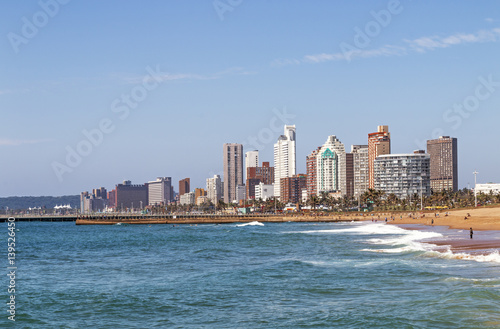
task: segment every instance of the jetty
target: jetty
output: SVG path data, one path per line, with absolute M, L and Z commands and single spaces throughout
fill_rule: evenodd
M 97 214 L 93 215 L 78 215 L 56 216 L 49 215 L 37 216 L 24 215 L 19 217 L 14 216 L 16 222 L 75 222 L 76 225 L 112 225 L 120 223 L 127 224 L 218 224 L 259 222 L 273 222 L 277 223 L 282 222 L 339 222 L 356 221 L 361 219 L 354 216 L 350 218 L 341 217 L 333 215 L 320 216 L 297 214 L 246 214 L 242 215 L 228 214 L 204 214 L 162 215 L 124 214 Z M 6 222 L 9 217 L 0 217 L 0 222 Z

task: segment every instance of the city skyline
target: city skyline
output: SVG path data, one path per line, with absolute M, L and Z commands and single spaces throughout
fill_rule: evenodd
M 0 196 L 72 195 L 101 186 L 111 187 L 124 180 L 147 182 L 158 177 L 172 177 L 173 183 L 190 176 L 192 187 L 204 187 L 206 178 L 222 174 L 219 146 L 228 141 L 244 144 L 244 151 L 258 150 L 261 161 L 273 161 L 273 146 L 285 125 L 297 124 L 297 173 L 306 173 L 306 156 L 332 134 L 336 136 L 347 146 L 367 144 L 366 137 L 378 124 L 389 125 L 391 135 L 391 153 L 406 153 L 426 148 L 426 141 L 445 136 L 458 137 L 459 189 L 474 185 L 473 171 L 478 170 L 478 183 L 500 182 L 500 154 L 490 151 L 484 140 L 498 140 L 495 130 L 500 114 L 500 72 L 495 57 L 500 44 L 500 18 L 496 16 L 498 4 L 494 2 L 415 3 L 408 1 L 339 2 L 327 3 L 247 1 L 222 12 L 208 2 L 195 6 L 184 3 L 153 2 L 148 7 L 138 3 L 109 2 L 93 6 L 75 2 L 54 2 L 58 7 L 46 7 L 47 1 L 6 2 L 1 12 L 0 39 L 1 47 L 0 107 L 2 111 Z

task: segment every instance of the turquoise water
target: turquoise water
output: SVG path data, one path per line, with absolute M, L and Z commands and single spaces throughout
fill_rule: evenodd
M 421 239 L 440 239 L 444 233 L 408 230 L 385 224 L 368 222 L 335 224 L 291 223 L 256 225 L 203 225 L 193 226 L 151 225 L 76 226 L 72 223 L 17 223 L 17 301 L 16 328 L 348 328 L 500 328 L 500 259 L 497 252 L 483 257 L 434 252 L 430 246 L 421 243 Z M 4 310 L 0 323 L 4 326 L 10 325 Z M 1 288 L 3 301 L 8 301 L 6 289 Z M 1 257 L 7 259 L 5 246 Z M 4 288 L 9 284 L 3 279 Z

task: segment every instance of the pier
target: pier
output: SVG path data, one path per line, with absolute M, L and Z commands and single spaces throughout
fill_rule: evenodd
M 76 225 L 111 225 L 120 223 L 127 224 L 215 224 L 238 223 L 246 223 L 255 221 L 264 222 L 334 222 L 356 221 L 360 218 L 350 218 L 348 219 L 333 215 L 321 216 L 308 216 L 300 214 L 286 214 L 282 215 L 266 214 L 230 215 L 203 214 L 169 215 L 153 215 L 131 214 L 97 214 L 93 215 L 78 215 L 58 216 L 54 215 L 34 216 L 25 215 L 18 217 L 14 216 L 16 222 L 75 222 Z M 9 217 L 0 217 L 0 222 L 6 222 Z

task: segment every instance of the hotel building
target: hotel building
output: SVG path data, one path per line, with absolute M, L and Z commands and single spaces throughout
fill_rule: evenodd
M 154 181 L 148 182 L 148 205 L 158 205 L 162 204 L 165 205 L 169 203 L 172 199 L 171 190 L 171 177 L 159 177 Z
M 227 143 L 223 145 L 223 167 L 224 183 L 223 181 L 224 189 L 224 202 L 229 203 L 237 200 L 237 188 L 239 185 L 243 185 L 243 145 L 234 143 Z
M 369 186 L 369 175 L 368 173 L 369 169 L 368 158 L 369 160 L 368 151 L 368 145 L 351 145 L 351 153 L 353 157 L 354 195 L 356 198 L 361 195 L 368 190 Z
M 413 154 L 396 154 L 382 155 L 377 157 L 374 162 L 374 187 L 375 189 L 384 191 L 386 195 L 393 193 L 399 198 L 404 199 L 409 198 L 415 193 L 420 195 L 421 190 L 423 195 L 429 196 L 431 194 L 430 179 L 430 156 L 422 151 L 417 151 Z
M 275 182 L 274 186 L 275 190 L 274 194 L 276 197 L 280 197 L 281 179 L 294 176 L 296 173 L 296 130 L 295 125 L 284 125 L 284 135 L 279 136 L 277 143 L 274 144 L 274 166 Z
M 449 190 L 458 191 L 458 166 L 457 143 L 457 138 L 452 138 L 448 136 L 442 136 L 437 139 L 427 141 L 427 152 L 430 156 L 430 173 L 431 187 L 435 193 L 444 190 Z
M 368 134 L 368 157 L 369 172 L 368 170 L 369 178 L 369 188 L 374 188 L 375 184 L 374 173 L 374 161 L 378 156 L 383 155 L 390 154 L 391 150 L 390 137 L 388 126 L 378 126 L 378 132 Z
M 207 196 L 210 201 L 215 205 L 217 205 L 218 201 L 223 198 L 222 197 L 222 184 L 221 179 L 219 175 L 214 175 L 214 177 L 212 178 L 208 178 L 206 181 L 206 186 Z
M 344 144 L 333 135 L 332 134 L 321 148 L 316 156 L 317 164 L 316 163 L 317 171 L 316 177 L 317 183 L 317 191 L 318 195 L 324 192 L 339 192 L 343 195 L 347 194 L 346 177 L 347 172 L 346 169 L 346 156 Z

